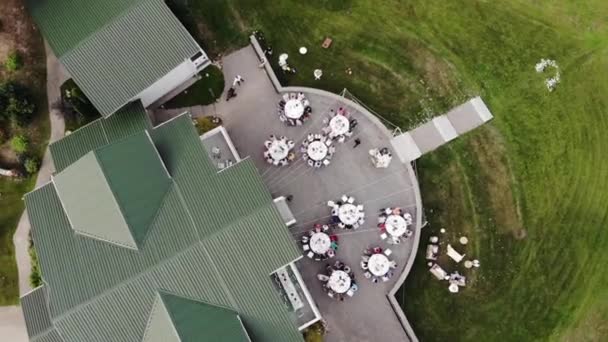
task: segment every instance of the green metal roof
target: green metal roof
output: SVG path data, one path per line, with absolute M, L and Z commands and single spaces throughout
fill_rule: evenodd
M 32 16 L 58 58 L 76 47 L 81 42 L 115 20 L 142 0 L 69 0 L 27 0 L 27 6 Z
M 203 335 L 207 341 L 221 341 L 248 342 L 247 334 L 242 325 L 240 319 L 235 311 L 204 303 L 183 298 L 165 293 L 161 293 L 159 298 L 168 314 L 171 322 L 179 336 L 179 340 L 183 342 L 199 341 Z M 159 341 L 166 341 L 166 339 L 158 340 Z
M 125 106 L 114 115 L 107 118 L 101 118 L 90 123 L 49 146 L 56 172 L 60 172 L 90 151 L 133 134 L 137 132 L 151 128 L 151 124 L 148 116 L 140 101 L 136 101 Z
M 53 181 L 57 193 L 71 226 L 75 231 L 90 237 L 96 238 L 132 248 L 137 248 L 136 244 L 125 218 L 122 213 L 111 188 L 98 161 L 95 153 L 90 152 L 58 175 L 54 177 Z
M 54 176 L 53 182 L 73 229 L 82 234 L 135 249 L 142 245 L 149 227 L 171 183 L 170 178 L 147 132 L 141 131 L 131 136 L 88 153 L 61 172 Z
M 82 1 L 66 0 L 28 0 L 28 6 L 34 19 L 61 62 L 79 86 L 103 116 L 109 116 L 176 67 L 200 51 L 200 47 L 166 5 L 163 0 L 86 0 Z
M 142 341 L 158 293 L 166 293 L 234 311 L 239 315 L 252 341 L 301 341 L 302 337 L 293 318 L 272 284 L 270 273 L 301 256 L 299 251 L 283 222 L 252 161 L 245 160 L 218 173 L 203 147 L 188 115 L 183 115 L 148 131 L 171 177 L 172 182 L 150 226 L 143 247 L 135 250 L 74 234 L 53 184 L 48 184 L 27 195 L 25 199 L 32 228 L 32 233 L 44 280 L 48 287 L 48 306 L 52 324 L 66 341 Z

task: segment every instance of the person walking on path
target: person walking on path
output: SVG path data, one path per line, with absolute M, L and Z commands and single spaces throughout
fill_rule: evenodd
M 361 140 L 358 138 L 355 139 L 355 143 L 353 147 L 354 148 L 355 148 L 361 144 Z
M 237 75 L 236 78 L 237 83 L 240 87 L 241 83 L 243 83 L 245 82 L 244 78 L 240 75 Z

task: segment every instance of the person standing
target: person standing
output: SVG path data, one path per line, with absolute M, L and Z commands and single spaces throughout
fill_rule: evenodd
M 237 75 L 236 78 L 238 84 L 240 87 L 240 84 L 245 82 L 244 78 L 240 75 Z
M 353 147 L 354 148 L 358 147 L 361 143 L 361 140 L 358 138 L 356 138 L 355 141 L 355 143 Z

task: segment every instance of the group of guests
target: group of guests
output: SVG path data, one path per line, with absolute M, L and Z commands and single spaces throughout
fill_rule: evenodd
M 330 165 L 333 156 L 336 150 L 329 139 L 320 134 L 308 134 L 307 138 L 303 140 L 300 150 L 302 157 L 310 167 L 321 168 L 321 167 Z M 323 159 L 318 160 L 309 156 L 308 152 L 308 148 L 310 144 L 315 141 L 319 141 L 327 146 L 327 152 Z
M 381 247 L 372 247 L 374 248 L 369 248 L 365 250 L 363 256 L 362 255 L 361 267 L 364 271 L 364 277 L 371 280 L 373 284 L 374 283 L 378 283 L 381 279 L 384 283 L 388 281 L 394 276 L 394 270 L 398 267 L 397 263 L 393 260 L 390 261 L 389 267 L 389 271 L 384 275 L 379 277 L 374 275 L 368 270 L 369 268 L 368 262 L 371 256 L 375 254 L 380 254 L 384 252 Z
M 339 246 L 338 241 L 339 240 L 337 235 L 329 234 L 330 225 L 324 224 L 315 224 L 314 229 L 303 235 L 301 241 L 303 248 L 307 253 L 307 257 L 316 261 L 322 261 L 326 260 L 335 256 Z M 309 245 L 311 237 L 315 234 L 320 232 L 324 232 L 329 236 L 330 242 L 330 247 L 326 253 L 318 253 L 314 251 Z
M 338 260 L 332 265 L 327 265 L 325 270 L 325 274 L 318 274 L 317 276 L 319 280 L 325 283 L 323 289 L 329 297 L 334 298 L 340 301 L 344 301 L 345 296 L 352 297 L 358 289 L 355 279 L 355 275 L 351 268 L 342 262 Z M 344 293 L 338 293 L 332 290 L 330 285 L 328 282 L 331 276 L 335 271 L 342 271 L 346 273 L 351 280 L 351 285 L 348 291 Z
M 300 126 L 310 118 L 312 113 L 312 107 L 310 106 L 310 102 L 306 99 L 304 94 L 301 92 L 296 94 L 294 93 L 288 93 L 284 94 L 282 99 L 279 101 L 277 109 L 280 121 L 284 122 L 290 126 Z M 288 100 L 296 100 L 301 102 L 304 109 L 302 116 L 298 118 L 291 118 L 286 115 L 285 110 L 285 106 Z
M 322 129 L 323 133 L 327 135 L 332 139 L 341 143 L 345 142 L 346 138 L 351 137 L 354 133 L 354 129 L 358 126 L 358 122 L 355 118 L 350 118 L 348 111 L 344 107 L 340 107 L 336 110 L 332 109 L 330 111 L 330 115 L 329 119 L 325 119 L 324 121 L 327 125 Z M 349 125 L 348 130 L 344 133 L 339 134 L 333 131 L 332 127 L 329 124 L 333 118 L 338 115 L 341 115 L 348 119 L 348 123 Z
M 265 148 L 263 155 L 268 164 L 272 164 L 276 166 L 286 166 L 296 158 L 295 153 L 291 151 L 295 145 L 294 141 L 289 139 L 285 136 L 282 136 L 279 138 L 271 134 L 269 140 L 266 140 L 264 144 Z M 277 148 L 277 146 L 273 146 L 278 143 L 280 144 L 280 148 L 284 149 L 287 153 L 285 158 L 278 159 L 274 157 L 271 148 Z

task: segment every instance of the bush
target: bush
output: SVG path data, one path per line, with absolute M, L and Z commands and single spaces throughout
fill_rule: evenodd
M 37 255 L 34 248 L 33 241 L 30 233 L 29 242 L 29 246 L 28 250 L 30 257 L 31 267 L 31 271 L 29 279 L 31 287 L 35 288 L 42 285 L 42 278 L 40 273 L 40 269 L 38 260 Z
M 6 70 L 13 72 L 19 70 L 23 65 L 23 61 L 21 55 L 15 50 L 11 52 L 10 52 L 6 59 L 5 66 Z
M 320 321 L 308 327 L 304 332 L 303 331 L 305 341 L 308 342 L 323 342 L 323 337 L 325 333 L 325 327 L 321 321 Z
M 71 130 L 75 130 L 84 125 L 102 116 L 82 91 L 72 79 L 69 79 L 61 85 L 61 93 L 62 99 L 61 106 L 61 110 L 64 114 L 66 122 L 66 129 Z
M 11 144 L 12 149 L 18 154 L 22 154 L 26 152 L 29 146 L 29 145 L 28 141 L 26 137 L 22 135 L 18 135 L 14 137 L 13 137 L 10 144 Z
M 33 157 L 25 159 L 24 167 L 27 173 L 31 175 L 35 174 L 39 169 L 40 163 L 38 159 L 34 157 Z
M 214 123 L 214 118 L 209 116 L 204 116 L 206 117 L 200 117 L 195 119 L 195 126 L 197 130 L 199 135 L 203 135 L 202 134 L 211 130 L 217 127 L 218 125 L 215 121 Z
M 29 91 L 22 85 L 12 82 L 8 82 L 4 83 L 0 83 L 0 120 L 6 121 L 10 122 L 13 126 L 18 126 L 23 127 L 31 121 L 36 108 L 30 99 Z

